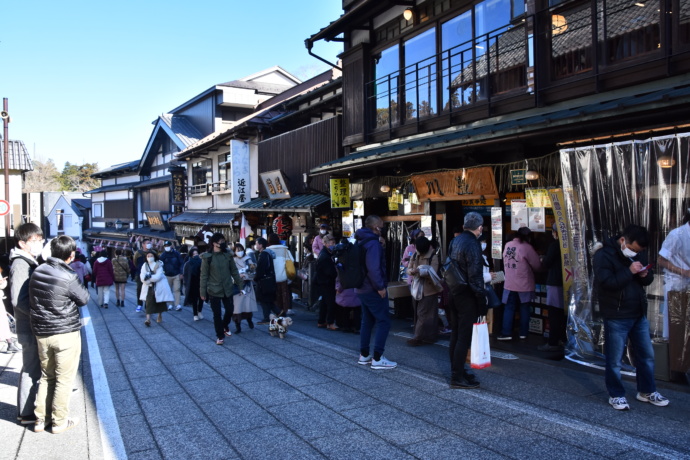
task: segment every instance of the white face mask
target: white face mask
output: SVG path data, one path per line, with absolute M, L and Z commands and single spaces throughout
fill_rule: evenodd
M 323 229 L 321 231 L 320 229 L 320 234 L 323 235 L 327 234 L 327 230 Z
M 239 257 L 243 257 L 245 253 L 244 251 L 237 251 L 236 254 Z
M 167 246 L 163 249 L 167 252 L 171 251 L 172 248 L 168 246 Z
M 150 249 L 152 248 L 152 244 L 151 243 L 147 243 L 145 246 L 146 249 Z
M 637 256 L 637 252 L 633 251 L 626 246 L 627 247 L 622 247 L 626 244 L 624 242 L 621 246 L 621 248 L 623 255 L 629 258 L 631 258 Z
M 149 265 L 150 265 L 154 263 L 155 262 L 155 258 L 150 258 L 152 257 L 148 258 L 147 259 Z
M 485 242 L 481 242 L 481 250 L 484 251 L 486 249 L 487 245 L 487 243 Z

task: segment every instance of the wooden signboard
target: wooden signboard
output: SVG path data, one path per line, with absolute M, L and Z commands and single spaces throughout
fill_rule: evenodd
M 470 169 L 465 169 L 416 175 L 411 178 L 415 188 L 419 201 L 448 201 L 490 199 L 497 199 L 499 196 L 493 172 L 492 167 L 481 167 Z

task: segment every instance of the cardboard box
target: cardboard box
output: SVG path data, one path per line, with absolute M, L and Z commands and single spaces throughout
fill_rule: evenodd
M 409 285 L 404 281 L 395 281 L 389 283 L 387 290 L 389 299 L 396 299 L 400 298 L 411 297 L 411 293 Z

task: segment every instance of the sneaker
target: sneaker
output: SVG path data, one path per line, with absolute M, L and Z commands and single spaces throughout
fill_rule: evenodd
M 438 332 L 441 334 L 443 334 L 443 335 L 452 333 L 452 329 L 448 328 L 445 328 Z
M 201 311 L 198 312 L 198 318 L 201 319 L 199 320 L 204 319 L 204 317 Z
M 222 345 L 224 344 L 224 340 L 222 339 L 217 339 L 216 341 L 216 345 Z
M 656 391 L 652 393 L 637 393 L 636 399 L 643 402 L 647 402 L 652 404 L 656 406 L 663 407 L 669 405 L 669 400 L 661 395 Z
M 232 334 L 227 326 L 226 328 L 225 326 L 224 331 L 225 336 L 229 336 L 228 337 L 232 336 Z
M 107 309 L 108 309 L 108 304 L 106 304 L 108 303 L 104 304 L 104 308 Z
M 360 354 L 358 362 L 358 364 L 362 365 L 366 365 L 371 363 L 372 361 L 372 356 L 370 355 L 365 357 Z
M 171 311 L 173 307 L 172 305 L 168 305 L 167 308 L 168 311 Z
M 20 351 L 21 351 L 15 343 L 14 341 L 10 342 L 7 342 L 7 346 L 6 353 L 10 354 L 11 353 L 16 353 Z
M 137 312 L 141 312 L 142 311 L 142 307 L 141 305 L 137 305 L 137 307 L 135 311 Z
M 609 399 L 609 403 L 614 409 L 619 410 L 628 410 L 629 406 L 625 397 L 610 397 Z
M 508 336 L 500 335 L 497 338 L 497 340 L 502 341 L 510 341 L 512 340 L 512 336 Z
M 194 321 L 199 321 L 199 316 L 197 315 L 196 314 L 193 318 Z
M 45 424 L 44 420 L 36 420 L 34 426 L 34 432 L 38 433 L 46 431 L 45 430 Z
M 52 432 L 54 434 L 59 434 L 76 426 L 80 423 L 78 418 L 68 418 L 66 422 L 62 425 L 58 426 L 53 425 Z
M 178 311 L 182 310 L 182 305 L 177 305 L 177 307 L 175 307 L 175 310 Z
M 374 369 L 392 369 L 396 367 L 397 367 L 397 363 L 389 360 L 387 359 L 383 356 L 381 356 L 380 360 L 372 360 L 371 368 Z
M 521 340 L 526 340 L 527 338 L 527 336 L 525 335 L 520 335 L 519 338 Z

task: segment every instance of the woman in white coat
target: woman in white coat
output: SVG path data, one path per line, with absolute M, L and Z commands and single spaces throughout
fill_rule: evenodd
M 141 294 L 139 299 L 145 302 L 146 319 L 145 324 L 149 328 L 151 324 L 150 317 L 153 314 L 158 313 L 157 322 L 162 323 L 162 313 L 167 311 L 167 302 L 173 301 L 174 297 L 171 291 L 163 270 L 163 263 L 159 261 L 156 253 L 150 250 L 146 255 L 146 261 L 142 266 L 140 273 L 142 284 Z

